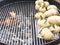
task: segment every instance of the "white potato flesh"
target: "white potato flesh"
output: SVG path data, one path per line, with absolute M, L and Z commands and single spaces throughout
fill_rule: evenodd
M 52 17 L 48 17 L 47 20 L 50 24 L 60 24 L 60 16 L 50 16 Z
M 37 21 L 37 25 L 42 26 L 40 27 L 45 27 L 50 25 L 45 19 L 41 20 L 40 19 Z
M 35 18 L 37 19 L 41 19 L 40 15 L 41 16 L 43 17 L 43 13 L 39 12 L 35 14 Z
M 49 5 L 47 8 L 47 10 L 53 9 L 58 10 L 58 8 L 54 5 Z
M 51 32 L 55 34 L 60 32 L 60 27 L 56 25 L 54 25 L 55 27 L 55 29 L 52 25 L 50 28 Z
M 36 10 L 39 10 L 40 7 L 41 6 L 36 4 L 35 7 Z
M 49 6 L 49 2 L 45 1 L 44 4 L 45 2 L 45 7 L 48 7 Z
M 39 11 L 44 13 L 45 11 L 46 13 L 46 8 L 44 8 L 40 7 L 39 10 Z
M 51 16 L 58 15 L 58 11 L 54 9 L 51 9 L 47 11 L 43 14 L 44 18 Z
M 52 40 L 53 36 L 53 34 L 48 28 L 44 28 L 41 32 L 41 37 L 42 35 L 43 39 L 48 40 Z

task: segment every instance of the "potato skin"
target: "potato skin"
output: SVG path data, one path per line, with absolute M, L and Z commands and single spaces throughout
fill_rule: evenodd
M 51 9 L 47 11 L 43 14 L 44 18 L 56 15 L 58 15 L 58 11 L 54 9 Z
M 47 10 L 53 9 L 58 10 L 58 8 L 54 5 L 49 5 L 47 8 Z
M 37 25 L 42 26 L 40 27 L 45 27 L 50 25 L 48 22 L 47 23 L 45 19 L 41 20 L 40 19 L 37 21 Z
M 59 24 L 60 26 L 60 16 L 50 16 L 52 17 L 48 17 L 47 21 L 51 24 Z
M 48 28 L 44 28 L 41 32 L 41 37 L 42 35 L 43 39 L 48 40 L 52 40 L 53 36 L 53 34 Z
M 49 2 L 45 1 L 44 4 L 45 2 L 45 7 L 48 7 L 49 6 Z
M 34 2 L 36 3 L 34 4 L 40 4 L 41 6 L 41 3 L 45 2 L 42 0 L 38 0 Z
M 43 4 L 43 0 L 39 0 L 35 1 L 35 8 L 38 12 L 41 5 L 42 2 Z
M 45 1 L 42 0 L 38 0 L 40 3 L 41 4 Z
M 36 10 L 38 11 L 40 7 L 40 6 L 36 4 L 35 7 Z

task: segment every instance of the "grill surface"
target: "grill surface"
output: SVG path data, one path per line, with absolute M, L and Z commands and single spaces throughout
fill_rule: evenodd
M 8 45 L 40 45 L 53 42 L 54 41 L 56 40 L 50 41 L 46 41 L 37 37 L 37 30 L 39 29 L 36 28 L 37 26 L 34 19 L 35 9 L 34 10 L 35 5 L 34 7 L 34 2 L 14 2 L 16 3 L 12 3 L 4 6 L 0 8 L 0 23 L 1 21 L 0 26 L 0 42 L 4 43 Z M 13 22 L 11 25 L 7 26 L 4 22 L 6 18 L 8 18 L 12 20 L 13 21 L 15 20 L 9 15 L 9 11 L 10 12 L 13 11 L 16 13 L 16 19 L 15 17 L 16 22 Z M 57 33 L 57 35 L 58 35 L 58 34 Z M 58 38 L 59 38 L 59 37 L 58 36 Z

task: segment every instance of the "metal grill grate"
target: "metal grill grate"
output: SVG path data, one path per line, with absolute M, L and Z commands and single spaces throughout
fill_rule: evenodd
M 42 39 L 39 39 L 37 36 L 37 29 L 36 28 L 37 26 L 34 19 L 35 9 L 34 10 L 35 5 L 34 7 L 34 2 L 14 2 L 16 3 L 12 3 L 4 6 L 0 8 L 0 22 L 1 20 L 0 27 L 0 42 L 4 43 L 8 45 L 40 45 L 44 44 L 52 42 L 50 41 L 46 41 Z M 16 22 L 12 22 L 12 24 L 8 26 L 4 23 L 4 22 L 7 17 L 13 21 L 15 20 L 9 15 L 9 13 L 10 11 L 14 11 L 16 14 L 16 19 L 15 17 Z

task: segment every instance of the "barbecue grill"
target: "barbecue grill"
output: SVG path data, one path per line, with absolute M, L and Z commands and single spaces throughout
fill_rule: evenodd
M 59 40 L 59 33 L 54 36 L 56 37 L 57 35 L 57 38 L 55 40 L 47 41 L 38 37 L 37 32 L 38 28 L 37 30 L 38 26 L 36 25 L 36 21 L 34 17 L 36 11 L 35 8 L 35 2 L 33 1 L 25 1 L 27 2 L 21 1 L 16 1 L 18 2 L 11 3 L 0 7 L 0 42 L 8 45 L 43 45 L 56 41 L 58 38 Z M 12 22 L 10 25 L 8 25 L 4 22 L 6 18 L 7 20 L 8 18 L 13 21 Z M 16 13 L 16 18 L 11 17 L 9 13 L 12 11 Z

